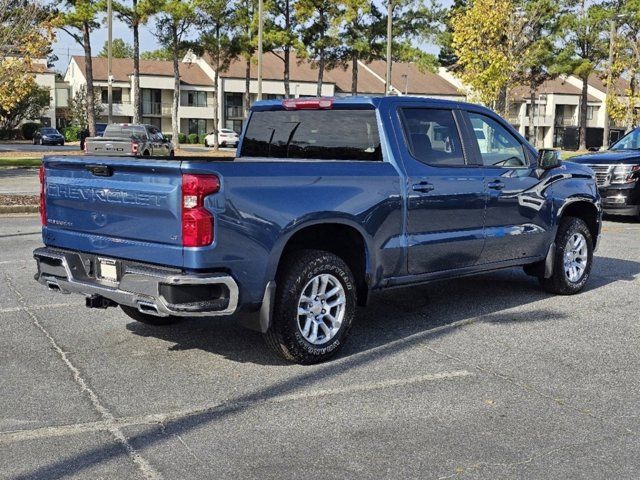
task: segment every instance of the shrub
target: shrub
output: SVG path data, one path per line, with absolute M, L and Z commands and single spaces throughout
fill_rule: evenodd
M 42 124 L 35 122 L 26 122 L 20 126 L 22 137 L 26 140 L 33 140 L 34 135 L 37 130 L 42 127 Z
M 179 133 L 178 136 L 179 143 L 181 143 L 182 144 L 187 142 L 187 138 L 185 134 L 181 133 Z
M 193 133 L 188 135 L 188 140 L 190 144 L 197 144 L 198 142 L 198 135 Z
M 171 141 L 173 137 L 172 133 L 163 133 L 163 135 L 167 140 Z
M 66 127 L 62 132 L 65 138 L 65 141 L 70 142 L 74 142 L 79 140 L 80 138 L 80 133 L 82 129 L 80 127 L 74 126 L 69 126 L 71 127 Z

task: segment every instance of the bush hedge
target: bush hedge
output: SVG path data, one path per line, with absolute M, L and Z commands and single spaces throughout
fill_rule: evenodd
M 164 133 L 162 134 L 167 140 L 171 141 L 173 137 L 172 133 Z
M 188 135 L 188 142 L 191 144 L 197 144 L 198 142 L 198 135 L 193 133 Z
M 35 122 L 26 122 L 20 126 L 22 137 L 26 140 L 33 140 L 34 135 L 37 130 L 43 126 L 41 123 Z
M 80 132 L 83 130 L 79 127 L 75 126 L 71 126 L 63 129 L 63 136 L 65 137 L 65 141 L 70 142 L 74 142 L 80 140 Z
M 178 136 L 179 143 L 184 144 L 182 143 L 187 143 L 187 138 L 185 134 L 181 133 L 179 133 Z

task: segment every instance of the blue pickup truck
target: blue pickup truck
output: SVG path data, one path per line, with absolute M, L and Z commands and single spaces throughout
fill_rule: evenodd
M 536 152 L 509 124 L 488 109 L 470 104 L 412 97 L 352 98 L 259 101 L 252 107 L 235 159 L 201 158 L 142 158 L 46 156 L 41 171 L 41 211 L 44 247 L 34 251 L 38 269 L 35 279 L 53 290 L 84 294 L 88 307 L 118 306 L 136 321 L 159 325 L 194 316 L 234 316 L 241 324 L 264 333 L 267 344 L 281 357 L 300 363 L 320 362 L 334 355 L 345 341 L 358 306 L 364 306 L 373 291 L 518 266 L 539 279 L 545 289 L 560 294 L 577 294 L 588 280 L 601 227 L 600 198 L 592 170 L 578 164 L 563 162 L 551 151 Z

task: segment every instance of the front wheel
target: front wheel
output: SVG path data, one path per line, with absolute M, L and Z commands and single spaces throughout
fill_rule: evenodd
M 322 362 L 335 355 L 346 339 L 355 314 L 356 300 L 356 288 L 353 275 L 346 263 L 339 257 L 329 252 L 317 250 L 302 250 L 289 255 L 285 260 L 285 266 L 278 280 L 272 323 L 265 335 L 265 339 L 270 348 L 280 357 L 301 364 L 310 364 Z
M 541 278 L 540 282 L 547 291 L 558 294 L 569 295 L 577 293 L 583 289 L 590 275 L 593 259 L 593 240 L 588 226 L 582 219 L 571 217 L 561 219 L 556 238 L 556 248 L 552 275 L 548 278 Z
M 125 314 L 134 320 L 145 324 L 157 326 L 162 326 L 174 324 L 180 322 L 183 318 L 174 316 L 163 317 L 147 314 L 141 312 L 137 309 L 129 306 L 121 305 L 119 306 Z

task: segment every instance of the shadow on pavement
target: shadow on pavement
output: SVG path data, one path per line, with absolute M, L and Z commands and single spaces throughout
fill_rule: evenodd
M 535 279 L 526 276 L 517 269 L 499 272 L 405 289 L 390 290 L 376 295 L 369 306 L 359 312 L 346 348 L 337 360 L 314 367 L 305 368 L 303 372 L 251 393 L 241 395 L 221 405 L 167 423 L 160 428 L 129 437 L 130 444 L 144 455 L 144 449 L 209 424 L 252 409 L 270 399 L 307 388 L 324 379 L 341 373 L 347 369 L 366 365 L 386 356 L 400 353 L 421 343 L 449 334 L 454 328 L 437 328 L 449 326 L 464 328 L 459 322 L 466 320 L 506 325 L 519 323 L 563 320 L 564 315 L 554 310 L 536 308 L 525 312 L 503 312 L 508 309 L 532 303 L 550 297 L 538 285 Z M 173 343 L 172 350 L 197 348 L 241 362 L 268 364 L 278 363 L 267 350 L 259 334 L 242 329 L 232 322 L 212 319 L 200 319 L 166 328 L 154 328 L 138 323 L 131 323 L 126 327 L 136 335 L 153 336 Z M 115 452 L 112 445 L 105 445 L 39 468 L 19 478 L 42 478 L 53 479 L 76 474 L 91 466 L 99 464 L 118 455 L 127 455 L 124 447 Z M 589 284 L 590 291 L 618 280 L 632 280 L 640 271 L 640 262 L 599 257 Z

